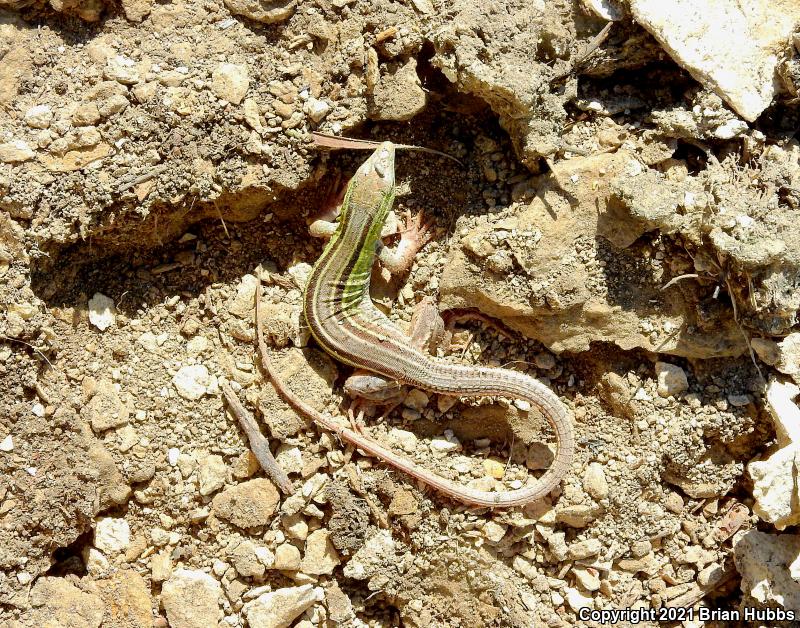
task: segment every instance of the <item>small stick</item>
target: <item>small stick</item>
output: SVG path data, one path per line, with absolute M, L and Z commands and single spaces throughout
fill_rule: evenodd
M 117 189 L 117 193 L 122 193 L 139 184 L 154 178 L 159 175 L 167 169 L 167 164 L 162 164 L 157 166 L 156 166 L 146 173 L 126 182 L 120 184 Z
M 272 455 L 267 439 L 262 435 L 254 418 L 243 406 L 234 392 L 227 383 L 222 383 L 221 388 L 229 406 L 247 436 L 250 447 L 263 470 L 283 494 L 289 494 L 293 491 L 291 481 Z

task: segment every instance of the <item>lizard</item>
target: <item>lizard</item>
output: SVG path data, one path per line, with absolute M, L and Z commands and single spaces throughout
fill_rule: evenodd
M 336 225 L 322 254 L 313 267 L 303 294 L 303 313 L 312 336 L 327 353 L 347 365 L 376 374 L 388 383 L 418 388 L 442 395 L 462 397 L 503 396 L 526 401 L 541 412 L 554 431 L 557 439 L 557 452 L 549 469 L 534 483 L 519 489 L 500 491 L 485 491 L 463 485 L 439 476 L 382 446 L 358 430 L 346 428 L 313 409 L 284 385 L 270 363 L 264 345 L 257 310 L 258 338 L 262 364 L 279 394 L 296 410 L 336 433 L 344 440 L 447 495 L 469 505 L 501 508 L 522 505 L 544 497 L 556 487 L 569 470 L 574 453 L 575 443 L 570 414 L 557 395 L 533 377 L 511 369 L 455 364 L 424 352 L 417 329 L 410 337 L 377 308 L 370 298 L 370 277 L 376 257 L 395 270 L 417 251 L 426 238 L 410 238 L 395 255 L 388 254 L 381 240 L 381 233 L 395 196 L 395 144 L 384 141 L 359 168 L 347 186 Z M 419 213 L 416 221 L 408 220 L 409 230 L 419 232 Z M 426 324 L 430 322 L 426 317 L 419 317 Z

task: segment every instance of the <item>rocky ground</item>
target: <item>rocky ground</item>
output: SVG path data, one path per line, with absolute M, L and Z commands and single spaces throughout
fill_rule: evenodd
M 743 14 L 737 2 L 623 1 L 328 0 L 296 1 L 0 0 L 0 625 L 7 626 L 486 626 L 575 625 L 581 608 L 800 609 L 800 515 L 794 478 L 800 469 L 800 411 L 794 401 L 800 376 L 800 145 L 795 137 L 800 121 L 800 12 L 792 2 L 755 3 Z M 343 444 L 289 410 L 264 381 L 254 358 L 253 301 L 257 275 L 265 282 L 266 321 L 278 367 L 290 386 L 318 409 L 340 416 L 349 404 L 340 385 L 349 371 L 317 349 L 300 320 L 300 291 L 322 244 L 307 235 L 307 220 L 367 154 L 319 150 L 309 135 L 314 131 L 431 147 L 461 159 L 462 165 L 429 154 L 398 152 L 396 213 L 424 211 L 435 231 L 406 279 L 377 276 L 374 297 L 403 325 L 423 296 L 434 295 L 442 309 L 477 308 L 510 331 L 476 322 L 460 326 L 446 359 L 523 369 L 549 385 L 572 410 L 579 445 L 571 472 L 551 498 L 510 511 L 472 510 L 431 492 Z M 456 402 L 413 390 L 386 421 L 366 420 L 372 436 L 446 476 L 490 490 L 541 472 L 552 458 L 552 439 L 534 411 L 498 400 Z M 296 491 L 283 496 L 261 471 L 220 391 L 226 381 L 259 419 Z M 692 20 L 708 19 L 707 38 L 693 39 Z M 700 626 L 684 613 L 662 625 Z

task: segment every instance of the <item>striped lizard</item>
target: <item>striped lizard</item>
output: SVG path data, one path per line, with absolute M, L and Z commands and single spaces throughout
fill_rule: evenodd
M 428 238 L 420 233 L 420 217 L 415 221 L 409 218 L 411 237 L 402 240 L 394 257 L 382 246 L 381 233 L 395 196 L 394 160 L 395 144 L 384 141 L 361 166 L 348 184 L 335 229 L 310 275 L 303 297 L 304 316 L 313 336 L 324 350 L 341 362 L 382 376 L 387 381 L 456 397 L 503 396 L 526 401 L 539 410 L 555 432 L 558 449 L 551 466 L 538 480 L 520 489 L 492 492 L 468 487 L 439 476 L 382 446 L 358 430 L 346 428 L 316 411 L 286 388 L 269 362 L 260 329 L 261 322 L 257 311 L 258 337 L 262 361 L 273 384 L 284 399 L 296 410 L 336 433 L 344 440 L 458 501 L 477 506 L 506 507 L 522 505 L 545 496 L 554 489 L 569 470 L 575 447 L 571 417 L 560 399 L 546 386 L 534 378 L 515 370 L 454 364 L 425 353 L 415 331 L 409 337 L 373 304 L 369 294 L 371 273 L 376 257 L 392 268 L 398 268 L 415 254 Z

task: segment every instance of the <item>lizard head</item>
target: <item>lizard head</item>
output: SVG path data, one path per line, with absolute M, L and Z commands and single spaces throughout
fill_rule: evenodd
M 391 142 L 387 141 L 381 143 L 368 159 L 363 163 L 356 173 L 356 177 L 368 182 L 373 189 L 383 191 L 387 191 L 394 187 L 395 178 L 394 175 L 395 151 L 395 145 Z

